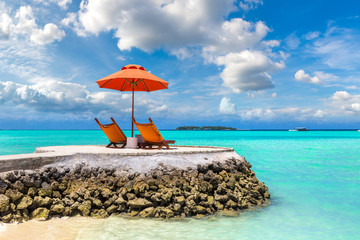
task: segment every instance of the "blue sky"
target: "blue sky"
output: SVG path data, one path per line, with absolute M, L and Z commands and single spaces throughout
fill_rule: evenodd
M 97 129 L 94 116 L 107 123 L 112 115 L 123 129 L 130 129 L 131 97 L 130 93 L 97 88 L 96 80 L 120 70 L 123 66 L 131 63 L 141 65 L 154 74 L 169 82 L 169 89 L 148 93 L 138 92 L 135 96 L 135 117 L 140 122 L 144 122 L 150 116 L 161 129 L 170 129 L 186 125 L 217 125 L 230 126 L 242 129 L 283 129 L 305 126 L 309 128 L 360 128 L 360 3 L 356 1 L 328 1 L 244 0 L 240 1 L 224 0 L 90 0 L 84 1 L 58 0 L 0 1 L 0 129 Z

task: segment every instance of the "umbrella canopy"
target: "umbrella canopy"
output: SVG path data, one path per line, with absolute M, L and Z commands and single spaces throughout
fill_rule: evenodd
M 141 66 L 133 64 L 129 64 L 124 67 L 119 71 L 101 79 L 97 81 L 100 88 L 105 88 L 117 90 L 122 91 L 132 91 L 132 117 L 134 117 L 134 91 L 145 91 L 149 92 L 168 88 L 168 82 L 146 71 L 146 69 Z M 133 122 L 132 124 L 132 138 L 133 136 Z

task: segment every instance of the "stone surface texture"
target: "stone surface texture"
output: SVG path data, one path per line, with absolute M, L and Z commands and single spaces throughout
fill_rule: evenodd
M 182 146 L 172 146 L 170 150 L 160 149 L 162 150 L 153 150 L 117 148 L 105 148 L 105 146 L 91 145 L 80 145 L 76 146 L 64 146 L 42 147 L 37 148 L 34 154 L 24 154 L 0 156 L 0 173 L 13 170 L 32 170 L 50 166 L 59 167 L 68 167 L 73 170 L 77 164 L 82 164 L 90 167 L 115 168 L 124 174 L 129 173 L 141 172 L 146 173 L 156 168 L 161 164 L 181 169 L 194 168 L 199 164 L 208 164 L 212 162 L 222 162 L 232 158 L 243 160 L 243 157 L 239 156 L 232 148 L 214 147 Z
M 118 215 L 130 217 L 172 218 L 201 217 L 218 213 L 225 216 L 237 216 L 238 212 L 242 210 L 266 205 L 269 201 L 270 195 L 264 183 L 259 181 L 251 168 L 251 164 L 229 148 L 199 147 L 184 147 L 176 146 L 169 150 L 112 149 L 105 149 L 99 146 L 99 151 L 89 146 L 65 146 L 57 147 L 38 148 L 34 155 L 40 154 L 44 159 L 45 165 L 40 164 L 24 163 L 17 169 L 0 172 L 0 220 L 5 223 L 26 221 L 30 219 L 46 220 L 53 217 L 72 216 L 78 215 L 99 218 L 105 218 L 111 215 Z M 22 156 L 16 155 L 0 159 L 0 161 L 8 161 L 7 167 L 16 167 L 8 162 L 27 159 L 31 162 L 36 157 Z M 43 154 L 49 154 L 56 158 L 56 161 L 46 159 Z M 40 167 L 33 169 L 35 165 Z

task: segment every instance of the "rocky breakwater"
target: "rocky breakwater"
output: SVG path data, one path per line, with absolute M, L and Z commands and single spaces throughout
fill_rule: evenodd
M 238 211 L 266 204 L 270 196 L 268 189 L 264 184 L 258 180 L 255 174 L 251 169 L 251 164 L 245 160 L 241 161 L 237 159 L 229 159 L 224 162 L 216 162 L 205 165 L 200 165 L 195 169 L 190 168 L 186 170 L 171 167 L 161 166 L 147 173 L 134 173 L 126 175 L 117 175 L 114 169 L 90 168 L 83 165 L 77 165 L 74 169 L 49 167 L 41 170 L 23 171 L 13 171 L 2 173 L 0 180 L 0 218 L 3 223 L 20 222 L 32 219 L 46 220 L 52 217 L 73 216 L 77 215 L 104 218 L 114 214 L 135 217 L 174 218 L 181 218 L 194 216 L 199 217 L 220 212 L 227 215 L 236 215 Z

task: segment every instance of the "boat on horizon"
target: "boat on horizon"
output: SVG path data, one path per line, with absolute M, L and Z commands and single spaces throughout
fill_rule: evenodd
M 297 127 L 295 129 L 291 129 L 288 131 L 310 131 L 305 127 Z

